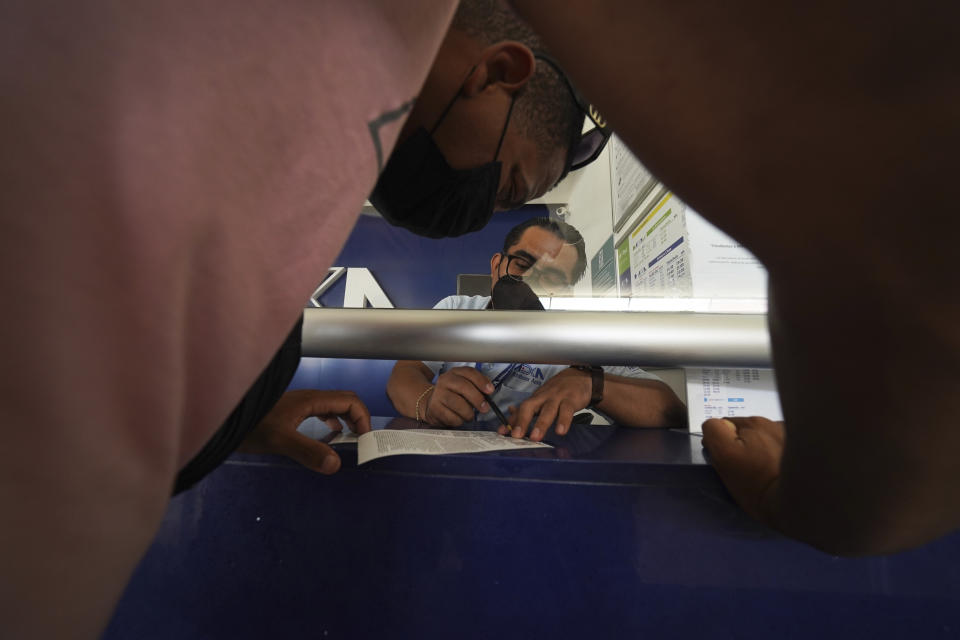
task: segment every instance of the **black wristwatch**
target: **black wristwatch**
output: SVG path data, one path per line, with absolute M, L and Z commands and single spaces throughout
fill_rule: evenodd
M 590 402 L 588 407 L 595 407 L 603 400 L 604 380 L 604 372 L 602 367 L 593 365 L 573 365 L 571 368 L 591 373 L 592 389 Z

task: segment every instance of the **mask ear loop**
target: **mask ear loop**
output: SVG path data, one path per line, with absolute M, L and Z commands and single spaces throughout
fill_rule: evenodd
M 497 146 L 493 160 L 496 161 L 499 155 L 506 132 L 508 128 L 513 109 L 516 101 L 516 94 L 511 95 L 511 101 L 503 128 Z M 431 138 L 442 122 L 446 117 L 454 104 L 460 96 L 460 89 L 459 89 L 442 111 L 434 125 L 430 128 L 429 133 Z M 474 65 L 465 77 L 461 84 L 461 87 L 474 72 L 478 65 Z
M 433 135 L 447 115 L 456 101 L 460 96 L 460 92 L 463 85 L 476 69 L 477 65 L 475 64 L 464 78 L 456 93 L 443 110 L 435 123 L 429 131 L 430 136 L 433 137 Z
M 506 132 L 508 128 L 511 116 L 516 100 L 516 96 L 514 93 L 511 97 L 511 101 L 504 126 L 501 133 L 493 160 L 496 161 L 499 155 Z

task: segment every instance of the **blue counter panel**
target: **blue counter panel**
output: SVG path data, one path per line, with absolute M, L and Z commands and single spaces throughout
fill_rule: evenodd
M 840 559 L 782 538 L 748 519 L 731 501 L 702 456 L 698 440 L 679 433 L 617 430 L 604 444 L 568 459 L 507 455 L 401 456 L 377 460 L 357 469 L 355 453 L 342 450 L 343 468 L 333 477 L 318 476 L 282 458 L 238 454 L 192 490 L 172 501 L 156 540 L 135 573 L 106 634 L 106 639 L 195 638 L 607 638 L 631 636 L 657 638 L 807 638 L 811 637 L 944 638 L 960 636 L 960 536 L 951 536 L 915 551 L 882 558 Z

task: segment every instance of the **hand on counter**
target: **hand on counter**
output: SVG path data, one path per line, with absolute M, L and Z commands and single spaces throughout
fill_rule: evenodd
M 297 390 L 286 392 L 272 409 L 245 439 L 238 450 L 242 452 L 278 454 L 286 456 L 315 471 L 325 474 L 335 473 L 340 467 L 340 458 L 330 446 L 298 432 L 297 428 L 306 419 L 313 416 L 323 419 L 335 432 L 343 429 L 338 418 L 342 418 L 354 433 L 361 434 L 371 430 L 370 414 L 367 408 L 355 393 L 346 391 Z
M 729 492 L 740 506 L 754 518 L 772 525 L 764 505 L 770 491 L 774 490 L 780 475 L 780 467 L 785 439 L 784 422 L 776 422 L 760 417 L 710 419 L 703 423 L 703 444 L 709 453 L 713 465 Z
M 556 434 L 565 435 L 568 431 L 572 422 L 574 413 L 583 409 L 589 404 L 591 398 L 592 382 L 589 374 L 575 369 L 566 369 L 544 382 L 542 386 L 517 407 L 509 407 L 509 421 L 512 428 L 510 435 L 519 438 L 524 437 L 530 424 L 536 415 L 536 420 L 530 433 L 530 440 L 540 441 L 546 433 L 550 426 L 556 422 Z M 497 432 L 506 435 L 508 430 L 504 427 L 500 427 Z

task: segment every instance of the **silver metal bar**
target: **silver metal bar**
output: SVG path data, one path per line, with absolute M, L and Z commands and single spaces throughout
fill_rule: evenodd
M 306 309 L 303 330 L 303 355 L 317 357 L 465 362 L 516 362 L 606 365 L 772 367 L 766 315 L 569 311 L 412 310 L 390 309 L 320 309 Z

